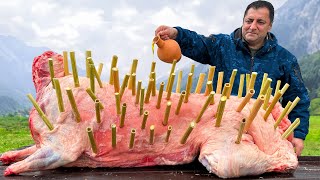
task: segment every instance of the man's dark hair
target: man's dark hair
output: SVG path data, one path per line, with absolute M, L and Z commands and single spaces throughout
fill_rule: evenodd
M 273 5 L 269 2 L 268 1 L 258 0 L 260 1 L 255 1 L 248 5 L 245 11 L 244 16 L 245 17 L 247 13 L 250 8 L 256 9 L 263 8 L 267 8 L 269 10 L 269 14 L 270 22 L 273 23 L 274 17 L 274 9 Z

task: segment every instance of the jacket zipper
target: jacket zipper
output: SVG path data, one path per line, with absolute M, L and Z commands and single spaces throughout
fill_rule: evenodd
M 250 74 L 252 74 L 254 61 L 254 56 L 252 56 L 251 59 L 251 65 L 250 70 Z

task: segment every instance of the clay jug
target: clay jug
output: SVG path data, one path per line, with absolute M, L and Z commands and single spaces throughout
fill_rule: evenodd
M 175 60 L 179 61 L 181 58 L 181 50 L 179 45 L 176 41 L 171 39 L 167 40 L 163 40 L 159 37 L 161 36 L 156 36 L 155 38 L 154 36 L 153 42 L 155 45 L 156 43 L 158 47 L 157 54 L 160 60 L 167 63 L 172 63 L 174 59 Z

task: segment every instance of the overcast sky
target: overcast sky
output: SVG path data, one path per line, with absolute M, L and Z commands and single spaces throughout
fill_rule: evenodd
M 85 50 L 92 50 L 92 56 L 97 65 L 100 61 L 104 63 L 104 73 L 106 77 L 109 70 L 111 56 L 116 54 L 119 58 L 118 64 L 121 74 L 128 73 L 133 58 L 139 59 L 138 68 L 141 72 L 137 75 L 140 80 L 145 73 L 146 66 L 148 70 L 153 59 L 151 47 L 151 43 L 154 36 L 154 30 L 160 25 L 179 26 L 193 30 L 201 34 L 206 35 L 213 33 L 229 33 L 241 25 L 242 21 L 243 13 L 247 5 L 253 1 L 247 0 L 177 0 L 173 1 L 167 0 L 156 1 L 146 0 L 118 0 L 116 1 L 106 0 L 0 0 L 0 34 L 13 36 L 32 46 L 45 46 L 59 53 L 64 50 L 76 52 L 77 62 L 80 67 L 84 68 L 84 54 Z M 157 73 L 162 74 L 167 71 L 170 71 L 170 66 L 160 61 L 155 57 L 157 64 Z M 277 10 L 286 0 L 270 0 Z M 177 66 L 178 68 L 191 61 L 184 56 Z

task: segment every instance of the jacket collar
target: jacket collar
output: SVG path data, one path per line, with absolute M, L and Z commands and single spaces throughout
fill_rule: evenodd
M 245 49 L 248 51 L 249 51 L 249 48 L 246 41 L 243 39 L 242 35 L 242 31 L 241 27 L 239 28 L 238 28 L 231 33 L 231 37 L 238 48 Z M 267 52 L 277 45 L 277 40 L 274 34 L 268 32 L 265 43 L 264 44 L 259 50 L 259 54 Z

